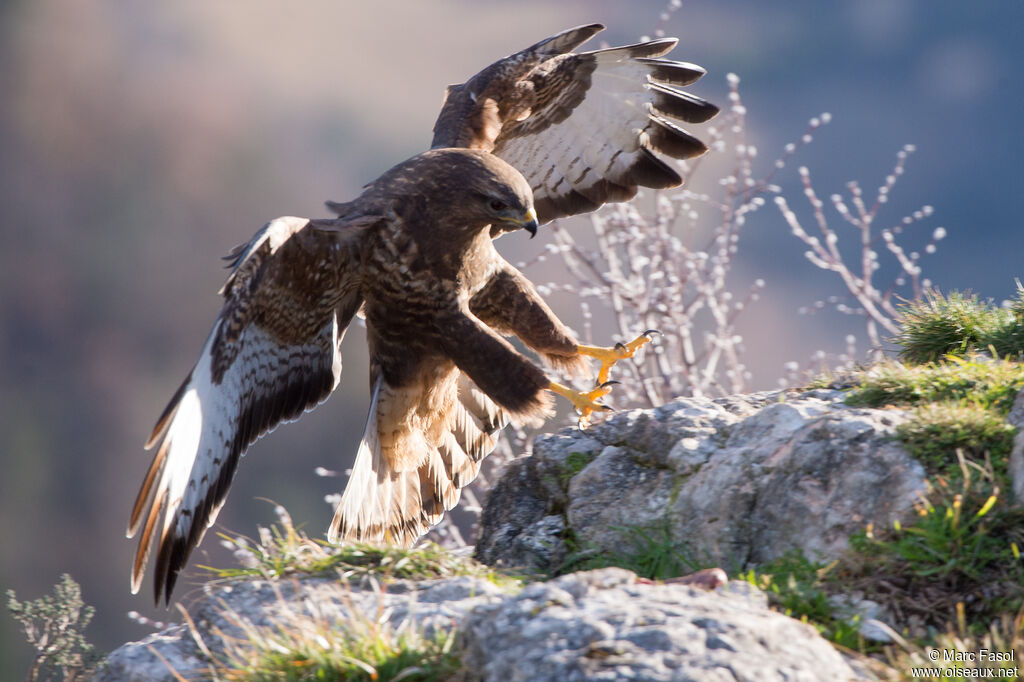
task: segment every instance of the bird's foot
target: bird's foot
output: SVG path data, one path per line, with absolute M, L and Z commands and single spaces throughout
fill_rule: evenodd
M 574 406 L 579 416 L 579 425 L 582 430 L 588 425 L 591 414 L 598 411 L 614 411 L 611 407 L 599 402 L 600 399 L 611 392 L 611 386 L 620 382 L 614 381 L 605 381 L 590 391 L 578 391 L 552 381 L 548 388 L 555 393 L 568 399 Z
M 662 333 L 657 330 L 651 329 L 646 331 L 635 339 L 625 344 L 617 343 L 612 347 L 603 347 L 579 345 L 577 350 L 581 354 L 599 359 L 602 364 L 597 377 L 596 384 L 601 385 L 607 382 L 611 369 L 618 360 L 632 357 L 640 348 L 651 341 L 651 336 Z

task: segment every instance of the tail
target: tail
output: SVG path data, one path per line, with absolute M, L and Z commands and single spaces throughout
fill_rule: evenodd
M 465 376 L 453 369 L 459 376 L 450 385 L 451 395 L 446 409 L 432 411 L 425 419 L 403 420 L 392 424 L 387 403 L 393 395 L 379 374 L 374 384 L 368 419 L 349 480 L 328 532 L 328 538 L 331 543 L 360 542 L 409 546 L 441 520 L 445 511 L 453 508 L 460 501 L 461 489 L 476 479 L 482 459 L 494 449 L 496 433 L 508 423 L 508 416 Z M 396 440 L 404 444 L 405 452 L 399 453 L 402 462 L 415 463 L 398 471 L 381 445 L 381 425 L 389 435 L 405 429 Z M 390 423 L 379 424 L 380 415 Z

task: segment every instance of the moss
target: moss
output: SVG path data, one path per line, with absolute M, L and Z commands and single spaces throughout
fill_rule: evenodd
M 1008 458 L 1013 445 L 1015 430 L 995 409 L 983 407 L 975 403 L 946 401 L 921 405 L 915 408 L 911 420 L 897 427 L 898 436 L 910 454 L 920 461 L 933 473 L 943 472 L 957 465 L 957 449 L 961 450 L 969 459 L 982 459 L 989 456 L 1001 481 L 1005 479 Z
M 984 408 L 992 408 L 1002 415 L 1007 414 L 1019 389 L 1024 385 L 1024 366 L 1017 363 L 977 356 L 970 359 L 952 359 L 948 362 L 907 365 L 896 362 L 882 362 L 861 373 L 856 388 L 852 389 L 846 400 L 847 404 L 880 407 L 887 405 L 913 405 L 941 401 L 970 401 Z
M 560 487 L 564 490 L 568 489 L 569 481 L 579 473 L 595 459 L 597 454 L 574 451 L 569 453 L 565 459 L 561 470 L 559 474 L 559 479 Z

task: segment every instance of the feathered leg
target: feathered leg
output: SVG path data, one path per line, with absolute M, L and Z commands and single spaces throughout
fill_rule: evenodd
M 529 281 L 511 265 L 504 262 L 504 266 L 470 302 L 471 309 L 480 319 L 499 332 L 513 334 L 551 363 L 577 374 L 583 369 L 583 356 L 590 356 L 601 360 L 602 364 L 597 377 L 596 388 L 587 392 L 581 392 L 551 381 L 548 389 L 570 400 L 581 416 L 581 423 L 585 424 L 592 412 L 609 409 L 598 401 L 610 392 L 610 386 L 616 383 L 608 380 L 609 371 L 618 360 L 633 356 L 636 351 L 650 340 L 650 335 L 657 332 L 650 330 L 629 343 L 606 348 L 579 344 L 543 300 Z
M 586 366 L 579 350 L 580 346 L 571 333 L 542 299 L 530 281 L 506 261 L 484 288 L 470 300 L 470 310 L 491 328 L 502 334 L 516 336 L 526 345 L 537 352 L 551 365 L 567 370 L 570 374 L 577 375 L 585 372 Z

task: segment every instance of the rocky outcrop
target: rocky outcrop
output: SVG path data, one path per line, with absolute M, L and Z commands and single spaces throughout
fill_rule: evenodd
M 886 524 L 907 516 L 925 484 L 925 471 L 896 442 L 894 429 L 908 417 L 902 410 L 848 407 L 839 391 L 819 390 L 803 392 L 777 392 L 715 400 L 680 399 L 656 409 L 624 412 L 583 432 L 570 430 L 537 439 L 533 456 L 512 462 L 486 502 L 477 556 L 486 562 L 551 572 L 588 553 L 629 554 L 640 530 L 687 549 L 696 563 L 722 566 L 731 573 L 798 550 L 815 560 L 835 558 L 845 549 L 849 536 L 867 523 Z M 346 582 L 322 578 L 241 581 L 211 586 L 188 608 L 192 625 L 177 625 L 114 651 L 96 679 L 102 681 L 199 679 L 209 675 L 210 660 L 223 660 L 245 629 L 272 626 L 287 631 L 305 617 L 340 627 L 370 622 L 422 632 L 456 632 L 462 680 L 842 680 L 859 678 L 844 659 L 811 627 L 769 609 L 764 595 L 744 582 L 732 582 L 711 591 L 679 582 L 653 583 L 618 568 L 572 573 L 519 588 L 472 575 L 420 581 L 390 580 L 382 586 L 368 576 Z M 835 608 L 874 616 L 877 605 L 840 594 Z M 721 586 L 724 575 L 710 571 L 699 582 Z
M 483 578 L 456 577 L 427 581 L 394 581 L 381 590 L 368 581 L 342 586 L 335 580 L 318 579 L 238 582 L 211 590 L 189 609 L 196 632 L 181 624 L 112 652 L 97 682 L 198 680 L 208 676 L 209 658 L 195 642 L 198 637 L 214 658 L 223 659 L 225 638 L 240 636 L 239 621 L 256 626 L 275 624 L 288 628 L 289 619 L 303 617 L 338 623 L 386 614 L 386 622 L 395 627 L 456 629 L 462 662 L 461 678 L 486 682 L 604 680 L 849 680 L 856 676 L 839 654 L 811 627 L 768 609 L 764 595 L 744 582 L 734 582 L 719 590 L 707 591 L 680 584 L 652 584 L 625 570 L 612 568 L 567 575 L 549 582 L 531 584 L 512 595 Z
M 809 626 L 769 610 L 764 595 L 745 583 L 735 581 L 722 590 L 709 592 L 681 585 L 638 583 L 633 573 L 612 568 L 567 575 L 549 582 L 529 585 L 519 595 L 474 608 L 462 625 L 465 643 L 464 664 L 478 679 L 508 682 L 557 682 L 593 680 L 723 680 L 850 680 L 856 675 L 837 652 Z
M 180 679 L 209 679 L 210 658 L 199 646 L 197 639 L 217 658 L 224 660 L 225 638 L 244 637 L 242 625 L 257 628 L 271 626 L 288 628 L 303 619 L 316 620 L 342 627 L 353 622 L 357 625 L 375 621 L 382 612 L 388 614 L 387 622 L 396 627 L 407 622 L 429 636 L 435 627 L 450 631 L 476 606 L 499 601 L 507 592 L 487 579 L 468 576 L 456 576 L 438 580 L 418 581 L 402 580 L 388 581 L 384 589 L 373 579 L 361 579 L 344 584 L 335 579 L 313 578 L 274 581 L 247 580 L 216 587 L 207 586 L 203 596 L 187 608 L 196 632 L 184 624 L 171 626 L 140 641 L 123 645 L 110 654 L 93 682 L 174 682 Z
M 869 523 L 884 524 L 910 516 L 914 500 L 925 488 L 925 470 L 895 441 L 895 427 L 908 417 L 902 410 L 848 407 L 841 391 L 815 390 L 803 392 L 776 392 L 718 399 L 678 399 L 657 409 L 624 412 L 584 431 L 568 430 L 536 439 L 533 456 L 514 461 L 487 497 L 476 556 L 485 563 L 519 566 L 542 572 L 556 570 L 570 553 L 628 553 L 638 531 L 657 534 L 676 545 L 687 548 L 695 562 L 722 566 L 731 573 L 799 550 L 811 559 L 829 560 L 846 549 L 849 536 Z
M 1018 505 L 1024 506 L 1024 391 L 1019 391 L 1015 399 L 1013 405 L 1007 417 L 1007 422 L 1015 428 L 1016 432 L 1008 464 L 1008 472 L 1010 476 L 1013 494 Z

